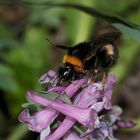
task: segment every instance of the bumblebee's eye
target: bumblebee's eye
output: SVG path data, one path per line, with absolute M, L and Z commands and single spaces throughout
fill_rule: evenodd
M 70 79 L 71 77 L 72 72 L 71 67 L 67 66 L 63 66 L 65 67 L 60 67 L 58 73 L 58 75 L 61 80 L 62 81 L 66 81 Z

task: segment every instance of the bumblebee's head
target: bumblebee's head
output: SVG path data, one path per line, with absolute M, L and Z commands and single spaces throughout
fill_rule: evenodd
M 71 80 L 73 76 L 73 67 L 70 65 L 64 65 L 64 66 L 59 68 L 58 73 L 59 80 L 60 84 L 65 82 Z

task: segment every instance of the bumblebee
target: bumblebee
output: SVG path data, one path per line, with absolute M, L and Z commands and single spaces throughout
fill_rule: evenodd
M 72 47 L 65 46 L 61 45 L 57 45 L 57 47 L 68 51 L 67 52 L 66 56 L 65 54 L 63 60 L 64 65 L 60 67 L 59 66 L 58 72 L 59 84 L 72 81 L 84 77 L 85 75 L 89 77 L 90 77 L 91 81 L 96 82 L 100 82 L 100 81 L 104 82 L 107 77 L 108 72 L 116 63 L 118 59 L 118 49 L 115 45 L 114 43 L 116 39 L 120 36 L 120 32 L 109 32 L 111 33 L 106 33 L 94 39 L 93 41 L 89 42 L 84 42 L 76 45 Z

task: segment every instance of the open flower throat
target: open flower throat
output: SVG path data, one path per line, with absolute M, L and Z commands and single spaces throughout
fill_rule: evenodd
M 51 85 L 41 93 L 36 93 L 30 90 L 27 94 L 27 99 L 32 102 L 24 105 L 25 109 L 19 116 L 19 121 L 26 124 L 30 130 L 40 133 L 40 140 L 90 140 L 103 140 L 107 139 L 114 140 L 113 132 L 119 128 L 126 128 L 134 126 L 134 123 L 130 121 L 122 120 L 120 116 L 122 112 L 121 108 L 117 106 L 112 106 L 111 101 L 114 85 L 117 79 L 113 76 L 109 76 L 105 84 L 104 90 L 102 90 L 102 83 L 94 83 L 94 84 L 86 82 L 90 79 L 82 79 L 73 81 L 71 84 L 65 87 L 63 86 L 56 86 L 55 82 L 49 83 L 52 77 L 54 77 L 55 73 L 54 71 L 49 71 L 48 73 L 42 76 L 38 81 L 42 84 L 46 84 L 48 83 Z M 30 106 L 35 106 L 39 109 L 31 115 L 29 111 L 32 111 Z

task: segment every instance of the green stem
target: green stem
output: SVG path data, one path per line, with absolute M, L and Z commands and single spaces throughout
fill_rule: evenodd
M 131 119 L 133 118 L 129 119 L 130 120 L 134 122 L 135 124 L 136 122 L 136 126 L 135 126 L 131 128 L 126 129 L 126 128 L 121 130 L 126 133 L 133 133 L 139 131 L 140 131 L 140 118 L 136 119 Z
M 8 140 L 19 140 L 23 138 L 29 131 L 25 125 L 21 124 L 22 125 L 19 125 L 15 128 L 11 134 L 7 139 Z

